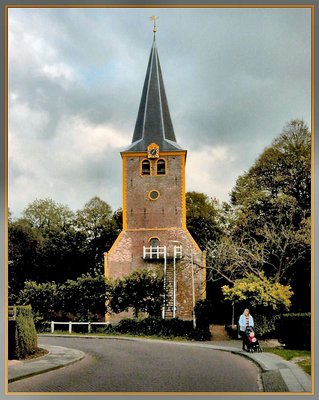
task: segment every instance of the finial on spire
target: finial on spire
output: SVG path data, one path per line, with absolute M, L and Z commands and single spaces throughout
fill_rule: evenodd
M 153 22 L 153 28 L 154 36 L 155 38 L 155 34 L 157 30 L 156 24 L 156 20 L 160 18 L 157 16 L 153 16 L 155 15 L 151 16 L 150 15 L 150 20 L 154 21 Z

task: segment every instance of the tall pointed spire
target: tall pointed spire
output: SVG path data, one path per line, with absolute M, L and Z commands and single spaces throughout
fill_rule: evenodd
M 156 24 L 156 20 L 160 17 L 158 17 L 154 15 L 150 17 L 150 20 L 154 21 L 153 22 L 153 27 L 154 39 L 155 41 L 155 34 L 157 30 Z
M 156 27 L 154 19 L 154 37 L 149 59 L 146 75 L 139 108 L 135 127 L 132 142 L 127 151 L 146 151 L 148 145 L 152 143 L 158 144 L 161 150 L 181 150 L 180 146 L 176 143 L 176 139 L 171 119 L 165 91 L 155 38 Z

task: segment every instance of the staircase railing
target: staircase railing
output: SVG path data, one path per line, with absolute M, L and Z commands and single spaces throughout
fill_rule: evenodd
M 182 258 L 183 254 L 182 251 L 182 247 L 181 245 L 179 246 L 174 246 L 174 257 L 175 259 L 180 258 Z
M 152 259 L 156 260 L 157 259 L 162 259 L 164 262 L 164 290 L 166 291 L 168 282 L 167 281 L 167 250 L 166 246 L 151 246 L 149 247 L 143 246 L 143 259 L 148 260 Z M 172 309 L 173 319 L 176 315 L 176 291 L 177 287 L 176 282 L 176 260 L 181 259 L 183 255 L 182 245 L 174 245 L 173 252 L 173 272 L 172 270 L 173 279 L 172 286 L 170 286 L 172 291 Z M 167 307 L 167 300 L 166 293 L 165 291 L 164 298 L 164 305 L 162 311 L 162 317 L 165 318 Z
M 143 246 L 143 259 L 159 259 L 166 258 L 166 246 L 151 246 L 149 247 Z

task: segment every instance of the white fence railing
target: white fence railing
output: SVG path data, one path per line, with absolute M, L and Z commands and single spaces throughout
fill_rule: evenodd
M 182 258 L 182 246 L 174 246 L 174 258 Z
M 151 246 L 149 247 L 143 246 L 143 259 L 162 259 L 167 257 L 168 255 L 166 246 Z M 183 255 L 182 246 L 174 246 L 174 258 L 178 259 L 182 258 Z
M 75 325 L 88 325 L 88 333 L 91 333 L 91 329 L 92 325 L 108 325 L 111 323 L 109 322 L 75 322 L 71 321 L 65 322 L 61 322 L 51 321 L 51 333 L 55 333 L 54 332 L 55 325 L 68 325 L 69 329 L 69 333 L 72 333 L 72 326 Z
M 147 247 L 143 246 L 143 259 L 149 258 L 150 259 L 155 259 L 166 258 L 166 246 L 153 246 Z

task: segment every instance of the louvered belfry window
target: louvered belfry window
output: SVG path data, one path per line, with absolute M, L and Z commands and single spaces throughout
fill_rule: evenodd
M 150 161 L 148 160 L 143 160 L 142 163 L 142 167 L 141 169 L 142 175 L 150 175 L 151 171 Z
M 157 162 L 157 175 L 165 175 L 166 173 L 166 161 L 163 159 L 159 159 Z

